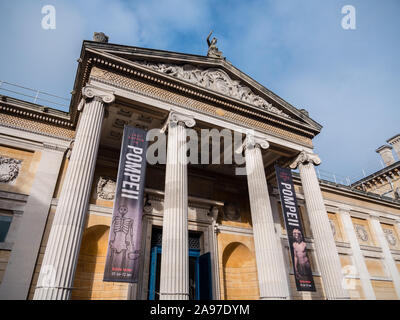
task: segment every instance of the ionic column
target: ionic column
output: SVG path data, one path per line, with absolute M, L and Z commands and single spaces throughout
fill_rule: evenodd
M 168 142 L 165 185 L 162 244 L 162 252 L 160 282 L 160 300 L 189 300 L 189 272 L 188 237 L 188 187 L 186 145 L 186 127 L 192 127 L 196 124 L 192 117 L 175 112 L 171 112 L 166 124 L 162 130 L 168 129 Z
M 375 300 L 376 298 L 372 285 L 370 278 L 370 275 L 366 266 L 364 257 L 360 248 L 360 247 L 351 218 L 349 211 L 342 208 L 339 209 L 342 222 L 348 239 L 352 250 L 354 260 L 360 279 L 361 283 L 364 293 L 366 299 L 371 300 Z
M 111 92 L 105 92 L 87 85 L 82 91 L 83 100 L 78 107 L 78 111 L 82 111 L 68 167 L 50 233 L 35 292 L 34 299 L 48 299 L 62 300 L 70 298 L 80 246 L 81 238 L 83 233 L 97 155 L 103 118 L 106 104 L 113 102 L 115 98 Z
M 349 294 L 343 286 L 343 277 L 341 269 L 341 265 L 335 242 L 324 203 L 324 202 L 315 170 L 314 165 L 319 165 L 321 161 L 317 155 L 308 153 L 302 151 L 290 167 L 293 169 L 299 167 L 300 175 L 308 214 L 314 238 L 315 251 L 319 266 L 325 293 L 327 299 L 350 299 Z
M 400 298 L 400 275 L 393 257 L 388 243 L 386 237 L 379 220 L 379 216 L 372 216 L 370 220 L 372 226 L 375 234 L 378 240 L 379 244 L 382 249 L 383 256 L 391 278 L 392 278 L 393 284 L 399 300 Z
M 257 269 L 260 293 L 260 299 L 289 299 L 289 291 L 283 254 L 281 244 L 277 240 L 267 183 L 264 168 L 263 161 L 260 148 L 269 148 L 268 142 L 248 135 L 245 142 L 245 151 L 246 169 L 252 220 Z

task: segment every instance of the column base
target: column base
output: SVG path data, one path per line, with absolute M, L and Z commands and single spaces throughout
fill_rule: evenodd
M 187 293 L 160 293 L 160 300 L 189 300 L 189 294 Z
M 260 297 L 260 300 L 289 300 L 289 297 Z

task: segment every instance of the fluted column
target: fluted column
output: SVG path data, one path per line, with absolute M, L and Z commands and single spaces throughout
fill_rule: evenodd
M 315 251 L 319 266 L 325 293 L 327 299 L 350 299 L 349 294 L 343 286 L 343 275 L 341 269 L 341 265 L 335 242 L 324 203 L 318 180 L 315 171 L 314 164 L 319 165 L 321 161 L 317 155 L 308 153 L 302 151 L 291 166 L 292 169 L 299 168 L 302 185 L 308 214 L 314 238 Z
M 168 129 L 168 141 L 165 185 L 162 244 L 162 252 L 160 282 L 160 300 L 188 300 L 189 296 L 189 272 L 188 237 L 188 185 L 187 170 L 186 147 L 186 127 L 192 127 L 196 124 L 192 117 L 175 112 L 171 112 L 163 130 Z
M 269 195 L 262 157 L 260 148 L 269 148 L 268 142 L 248 135 L 245 142 L 245 151 L 246 169 L 252 220 L 257 269 L 260 293 L 260 299 L 289 299 L 289 291 L 283 254 L 280 242 L 277 241 Z
M 34 299 L 42 299 L 61 300 L 70 298 L 74 275 L 78 257 L 81 239 L 83 232 L 94 171 L 99 143 L 102 123 L 104 114 L 105 104 L 113 102 L 115 98 L 112 93 L 102 91 L 87 85 L 82 91 L 83 100 L 77 109 L 82 112 L 75 139 L 73 148 L 58 204 L 51 229 L 35 292 Z

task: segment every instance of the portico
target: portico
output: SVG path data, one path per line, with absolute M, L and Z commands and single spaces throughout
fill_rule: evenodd
M 158 294 L 160 299 L 188 299 L 191 285 L 189 281 L 189 231 L 199 233 L 199 250 L 201 254 L 210 253 L 210 278 L 212 282 L 212 299 L 235 297 L 237 290 L 227 279 L 234 276 L 234 265 L 256 276 L 256 282 L 248 280 L 260 299 L 291 299 L 286 252 L 276 227 L 276 214 L 273 210 L 270 191 L 274 186 L 273 169 L 274 163 L 287 167 L 295 161 L 294 168 L 299 166 L 307 210 L 314 235 L 314 243 L 326 299 L 346 299 L 349 295 L 339 287 L 342 282 L 341 268 L 318 183 L 312 163 L 317 164 L 317 156 L 313 154 L 312 137 L 319 132 L 320 126 L 309 118 L 305 112 L 296 109 L 221 59 L 160 52 L 144 49 L 129 51 L 125 48 L 112 47 L 109 52 L 106 44 L 88 42 L 80 65 L 72 104 L 76 106 L 77 123 L 76 136 L 63 183 L 35 292 L 35 299 L 69 299 L 75 290 L 80 290 L 76 279 L 84 276 L 79 261 L 86 243 L 88 211 L 102 211 L 101 215 L 108 218 L 112 201 L 112 190 L 107 194 L 106 186 L 112 186 L 111 172 L 115 173 L 124 124 L 138 126 L 147 130 L 156 129 L 164 133 L 154 143 L 166 142 L 165 163 L 150 164 L 146 187 L 146 200 L 143 219 L 144 223 L 141 270 L 143 276 L 139 283 L 131 286 L 128 298 L 147 299 L 151 267 L 152 231 L 154 227 L 162 227 L 162 246 Z M 243 163 L 237 164 L 187 163 L 186 147 L 187 132 L 192 129 L 197 131 L 204 129 L 228 130 L 242 135 Z M 238 262 L 235 257 L 237 252 L 247 252 L 249 264 Z M 234 143 L 228 145 L 225 140 L 219 151 L 222 156 L 227 148 L 236 151 Z M 237 169 L 243 169 L 246 175 L 237 175 Z M 199 140 L 199 152 L 204 141 Z M 120 54 L 112 54 L 116 49 Z

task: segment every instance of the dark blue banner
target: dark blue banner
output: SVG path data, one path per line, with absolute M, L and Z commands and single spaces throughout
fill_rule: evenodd
M 297 290 L 300 291 L 316 291 L 313 279 L 310 261 L 307 254 L 303 228 L 300 215 L 298 208 L 296 196 L 292 178 L 291 170 L 286 168 L 275 166 L 277 180 L 281 203 L 282 211 L 284 218 L 288 239 L 291 256 L 293 264 L 293 268 Z
M 138 276 L 140 256 L 142 229 L 142 215 L 146 165 L 146 151 L 147 147 L 146 134 L 144 130 L 129 126 L 125 126 L 122 142 L 113 212 L 109 238 L 109 243 L 106 261 L 103 281 L 120 282 L 128 282 L 133 283 L 138 281 Z

